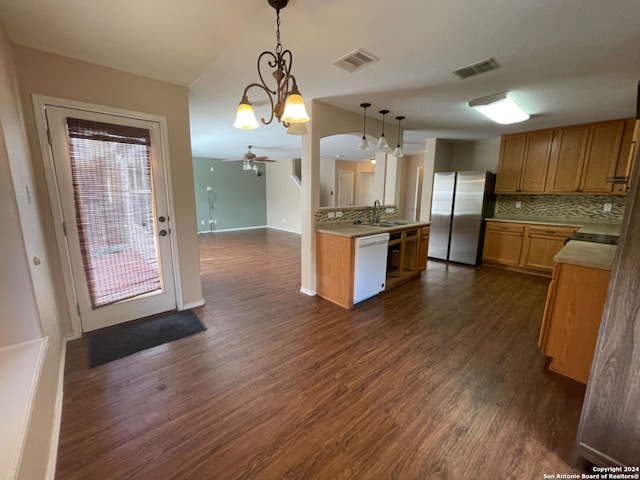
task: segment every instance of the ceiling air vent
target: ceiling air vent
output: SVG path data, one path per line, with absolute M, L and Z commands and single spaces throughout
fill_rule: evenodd
M 379 60 L 378 58 L 361 49 L 357 49 L 331 63 L 349 72 L 354 72 Z
M 496 61 L 492 58 L 467 66 L 461 68 L 452 72 L 461 79 L 465 79 L 478 74 L 497 69 L 499 66 Z

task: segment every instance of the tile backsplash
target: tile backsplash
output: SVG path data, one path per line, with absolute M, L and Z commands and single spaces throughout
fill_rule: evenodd
M 614 220 L 622 220 L 626 203 L 626 196 L 616 195 L 579 195 L 561 194 L 530 195 L 522 194 L 514 195 L 506 194 L 497 196 L 495 215 L 546 217 L 575 217 Z M 607 202 L 611 204 L 611 212 L 604 212 L 604 206 Z M 517 202 L 520 202 L 520 208 L 516 207 Z
M 353 223 L 355 220 L 370 221 L 372 217 L 373 211 L 373 207 L 343 207 L 345 208 L 335 207 L 337 208 L 323 209 L 314 214 L 316 222 L 345 222 Z M 380 219 L 397 218 L 398 214 L 398 208 L 395 206 L 383 206 L 381 210 Z M 328 212 L 342 212 L 342 217 L 328 218 Z M 393 208 L 393 213 L 387 213 L 386 210 L 392 208 Z

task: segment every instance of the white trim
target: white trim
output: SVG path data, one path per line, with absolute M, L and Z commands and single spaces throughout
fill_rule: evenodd
M 163 165 L 170 224 L 176 220 L 170 166 L 167 119 L 163 116 L 67 99 L 36 94 L 32 94 L 32 99 L 39 141 L 45 172 L 58 249 L 58 253 L 61 263 L 64 284 L 67 303 L 67 309 L 72 325 L 72 334 L 74 338 L 81 337 L 83 332 L 81 322 L 76 307 L 78 301 L 74 285 L 69 254 L 63 228 L 63 217 L 62 210 L 58 196 L 58 189 L 52 155 L 47 133 L 48 127 L 45 109 L 47 105 L 86 111 L 153 122 L 159 124 L 162 147 Z M 178 254 L 177 236 L 174 227 L 170 240 L 172 256 L 176 308 L 184 309 L 183 295 Z
M 236 228 L 215 230 L 203 231 L 199 231 L 198 234 L 208 234 L 224 232 L 238 231 L 249 230 L 262 229 L 264 228 L 278 230 L 296 234 L 301 235 L 301 232 L 273 226 L 269 225 L 260 226 L 242 227 Z
M 300 235 L 301 235 L 301 232 L 283 228 L 274 226 L 269 226 L 266 228 L 277 230 L 295 234 Z
M 304 294 L 305 294 L 309 296 L 316 296 L 317 294 L 318 293 L 314 290 L 312 290 L 302 287 L 301 286 L 300 291 Z
M 0 362 L 9 367 L 1 372 L 0 381 L 0 389 L 3 393 L 0 403 L 0 408 L 3 412 L 2 419 L 4 440 L 1 442 L 3 447 L 0 452 L 0 477 L 8 479 L 17 478 L 31 421 L 36 395 L 48 347 L 49 337 L 43 337 L 21 343 L 0 348 Z
M 179 253 L 176 233 L 176 217 L 173 194 L 173 187 L 171 171 L 170 149 L 168 140 L 169 136 L 167 121 L 166 117 L 158 116 L 161 120 L 159 121 L 163 153 L 162 153 L 165 184 L 165 188 L 169 214 L 169 226 L 174 226 L 169 237 L 171 245 L 176 306 L 178 310 L 185 309 L 180 271 Z
M 262 226 L 257 226 L 245 227 L 235 228 L 225 229 L 215 230 L 203 231 L 199 231 L 198 234 L 207 234 L 224 232 L 237 231 L 250 230 L 268 228 L 270 227 L 268 225 L 264 225 Z
M 50 446 L 49 451 L 49 459 L 45 480 L 54 480 L 56 471 L 57 459 L 60 435 L 62 414 L 63 402 L 64 373 L 66 361 L 66 355 L 67 343 L 66 340 L 62 343 L 61 352 L 61 356 L 58 371 L 58 383 L 54 411 L 54 419 Z
M 206 300 L 202 299 L 195 302 L 192 302 L 188 304 L 183 304 L 181 308 L 178 308 L 179 311 L 200 307 L 205 305 L 205 301 Z

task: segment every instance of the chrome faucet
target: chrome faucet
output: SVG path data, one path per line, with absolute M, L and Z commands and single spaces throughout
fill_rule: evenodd
M 372 215 L 373 217 L 371 222 L 375 224 L 380 223 L 381 208 L 379 200 L 375 200 L 374 202 Z

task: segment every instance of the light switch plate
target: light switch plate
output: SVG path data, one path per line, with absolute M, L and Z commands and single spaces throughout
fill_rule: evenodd
M 522 203 L 521 201 L 517 201 L 515 205 L 515 208 L 520 208 L 522 207 Z
M 336 217 L 339 218 L 343 216 L 343 212 L 341 211 L 336 211 L 335 214 Z
M 605 203 L 603 208 L 603 212 L 608 213 L 612 211 L 612 203 Z
M 330 218 L 334 218 L 336 217 L 336 213 L 333 211 L 329 211 L 331 212 L 327 212 L 327 217 Z
M 394 213 L 394 208 L 386 208 L 385 211 L 385 213 L 390 214 Z

